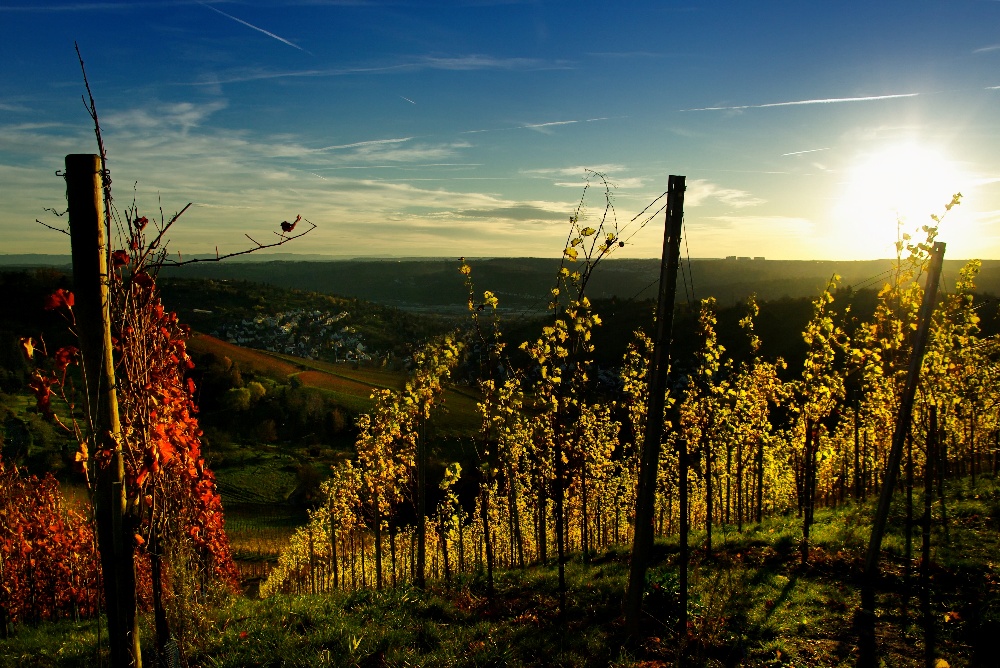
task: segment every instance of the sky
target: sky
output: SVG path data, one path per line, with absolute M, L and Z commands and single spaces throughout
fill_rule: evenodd
M 664 191 L 670 174 L 686 175 L 684 250 L 691 258 L 737 256 L 814 260 L 891 258 L 898 233 L 920 229 L 960 191 L 963 202 L 945 216 L 940 233 L 950 259 L 1000 259 L 1000 2 L 993 0 L 841 2 L 612 2 L 524 0 L 76 1 L 0 0 L 0 253 L 69 253 L 69 238 L 42 225 L 65 228 L 65 189 L 60 176 L 66 154 L 97 152 L 74 41 L 79 44 L 101 121 L 117 205 L 158 220 L 192 204 L 171 230 L 170 252 L 186 255 L 233 252 L 279 239 L 280 223 L 300 215 L 317 227 L 278 251 L 345 256 L 560 256 L 577 206 L 585 223 L 601 222 L 607 192 L 613 207 L 604 223 L 628 243 L 615 253 L 622 257 L 658 257 L 662 249 Z

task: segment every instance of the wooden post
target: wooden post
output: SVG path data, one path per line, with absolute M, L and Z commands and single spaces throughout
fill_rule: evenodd
M 624 610 L 629 634 L 635 636 L 638 632 L 645 578 L 653 545 L 653 524 L 657 473 L 663 428 L 665 399 L 677 274 L 686 177 L 671 175 L 668 182 L 668 198 L 660 277 L 660 287 L 656 317 L 656 335 L 649 373 L 646 424 L 641 454 L 637 494 L 633 544 Z M 686 471 L 681 471 L 681 484 L 686 486 Z
M 883 478 L 879 500 L 866 557 L 862 588 L 862 605 L 860 611 L 859 668 L 874 668 L 877 664 L 877 653 L 875 633 L 875 589 L 878 577 L 878 564 L 890 506 L 898 475 L 906 437 L 909 430 L 917 383 L 929 332 L 946 245 L 938 241 L 932 248 L 926 286 L 919 314 L 919 323 L 911 354 L 906 382 L 900 403 L 887 465 Z
M 73 269 L 73 279 L 76 302 L 74 311 L 83 362 L 86 408 L 95 442 L 92 449 L 97 478 L 95 512 L 108 621 L 111 667 L 141 667 L 141 659 L 136 611 L 133 522 L 126 512 L 126 494 L 110 324 L 109 279 L 105 233 L 105 214 L 101 160 L 98 155 L 67 155 L 65 161 Z M 101 457 L 105 452 L 108 458 L 102 462 Z

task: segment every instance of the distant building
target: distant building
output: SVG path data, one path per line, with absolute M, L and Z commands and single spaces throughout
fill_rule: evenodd
M 740 256 L 740 257 L 735 258 L 740 261 L 747 261 L 752 259 L 749 257 Z
M 752 259 L 754 259 L 754 261 L 764 261 L 766 257 L 762 256 L 756 256 Z
M 726 256 L 725 260 L 737 260 L 737 256 L 733 255 L 731 256 Z

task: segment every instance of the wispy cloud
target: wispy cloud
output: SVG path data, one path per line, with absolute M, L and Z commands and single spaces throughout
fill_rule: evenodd
M 609 120 L 606 116 L 600 118 L 594 118 L 578 120 L 552 121 L 553 122 L 532 123 L 506 127 L 469 130 L 462 131 L 461 134 L 475 134 L 491 132 L 498 132 L 527 129 L 546 133 L 550 132 L 549 128 L 560 126 Z
M 547 127 L 564 125 L 573 124 L 580 122 L 576 120 L 571 120 L 569 121 L 560 121 L 541 123 L 531 124 L 527 124 L 520 127 L 528 129 L 534 129 Z
M 800 155 L 817 152 L 829 150 L 827 146 L 826 148 L 811 149 L 792 152 L 786 153 L 781 154 L 782 157 Z
M 625 52 L 590 52 L 585 55 L 593 57 L 618 58 L 662 58 L 667 56 L 669 54 L 653 52 L 645 51 L 627 51 Z
M 551 182 L 552 186 L 580 189 L 589 177 L 593 183 L 593 173 L 603 174 L 607 179 L 608 184 L 617 189 L 636 189 L 646 187 L 646 178 L 621 175 L 628 169 L 624 166 L 617 164 L 602 164 L 604 165 L 576 166 L 553 168 L 528 169 L 518 172 L 523 176 L 535 178 L 570 179 L 574 178 L 578 180 L 558 180 Z
M 984 47 L 978 48 L 973 51 L 973 53 L 983 53 L 995 51 L 1000 50 L 1000 44 L 994 44 L 996 45 L 991 45 Z
M 727 206 L 738 209 L 762 204 L 767 201 L 755 196 L 747 191 L 724 187 L 704 179 L 693 179 L 687 183 L 687 192 L 685 198 L 685 205 L 692 207 L 702 206 L 713 199 Z
M 49 13 L 118 10 L 131 10 L 145 8 L 158 8 L 173 6 L 194 4 L 198 0 L 165 0 L 152 2 L 90 2 L 68 3 L 52 5 L 38 4 L 14 6 L 10 5 L 0 5 L 0 12 Z
M 724 106 L 682 109 L 678 111 L 733 111 L 779 107 L 849 103 L 875 101 L 916 97 L 919 93 L 908 93 L 874 96 L 814 99 L 750 105 Z
M 550 176 L 580 176 L 582 179 L 588 171 L 592 172 L 609 173 L 625 169 L 624 165 L 616 164 L 606 164 L 594 166 L 577 165 L 566 167 L 529 169 L 521 170 L 521 174 L 527 175 Z
M 440 162 L 434 163 L 414 163 L 404 164 L 395 163 L 375 164 L 354 164 L 334 165 L 322 167 L 322 169 L 330 171 L 361 170 L 410 170 L 441 167 L 455 168 L 482 167 L 484 163 L 456 163 L 452 162 L 444 163 Z M 507 180 L 511 177 L 457 177 L 450 174 L 445 176 L 435 177 L 410 177 L 395 179 L 404 181 L 435 180 Z M 395 180 L 393 179 L 383 178 L 380 180 Z
M 494 70 L 525 71 L 556 69 L 568 69 L 569 65 L 562 61 L 549 61 L 527 58 L 501 58 L 479 55 L 446 58 L 442 57 L 422 57 L 394 63 L 362 65 L 348 67 L 278 71 L 255 68 L 243 68 L 231 70 L 225 73 L 209 75 L 198 81 L 188 82 L 180 85 L 208 86 L 287 78 L 314 78 L 347 76 L 363 74 L 383 74 L 432 70 L 469 71 Z
M 365 147 L 394 144 L 399 144 L 410 141 L 414 137 L 405 137 L 401 138 L 396 138 L 373 140 L 363 141 L 339 145 L 333 145 L 315 149 L 317 152 L 338 150 L 347 149 L 353 149 Z
M 615 178 L 609 177 L 608 184 L 616 188 L 627 189 L 635 189 L 644 187 L 647 183 L 644 179 L 637 177 Z M 559 187 L 580 188 L 583 184 L 583 180 L 575 182 L 556 182 L 551 185 Z
M 268 36 L 294 48 L 302 51 L 308 53 L 304 48 L 286 39 L 264 29 L 222 11 L 210 5 L 200 1 L 199 4 L 223 16 Z
M 150 130 L 156 128 L 178 128 L 185 133 L 200 125 L 213 113 L 225 108 L 228 104 L 223 100 L 217 100 L 212 102 L 201 104 L 187 102 L 159 104 L 154 106 L 107 113 L 103 117 L 103 123 L 109 127 L 120 129 Z
M 65 124 L 56 122 L 44 122 L 40 123 L 25 123 L 13 125 L 0 126 L 0 131 L 16 133 L 22 132 L 62 127 L 66 127 Z
M 465 142 L 451 142 L 449 143 L 422 143 L 406 144 L 380 143 L 363 145 L 351 150 L 348 157 L 353 160 L 368 161 L 376 160 L 392 163 L 423 163 L 429 161 L 439 161 L 453 157 L 462 149 L 468 148 L 472 145 Z
M 514 70 L 571 69 L 569 61 L 548 61 L 531 58 L 500 58 L 492 56 L 476 54 L 453 57 L 440 57 L 428 56 L 415 61 L 411 66 L 432 69 L 465 71 L 493 69 Z
M 743 215 L 737 216 L 728 215 L 724 216 L 712 216 L 704 218 L 705 222 L 691 221 L 691 227 L 708 227 L 728 229 L 743 226 L 750 226 L 758 229 L 762 227 L 770 228 L 775 232 L 779 230 L 786 231 L 798 230 L 803 231 L 807 230 L 812 224 L 808 219 L 798 217 L 755 215 Z
M 458 215 L 471 218 L 480 218 L 501 219 L 521 221 L 563 221 L 566 217 L 566 207 L 562 206 L 555 210 L 528 204 L 517 205 L 478 209 L 469 209 L 458 211 Z
M 206 123 L 194 128 L 193 121 L 206 115 L 205 106 L 176 104 L 169 113 L 161 113 L 163 105 L 118 110 L 106 128 L 106 139 L 114 146 L 112 170 L 117 183 L 136 183 L 136 199 L 145 210 L 155 210 L 160 199 L 168 212 L 188 202 L 195 202 L 183 225 L 177 229 L 170 247 L 184 253 L 240 250 L 244 233 L 268 235 L 277 222 L 299 211 L 321 226 L 308 242 L 318 252 L 378 253 L 401 248 L 415 254 L 487 255 L 499 248 L 517 248 L 525 254 L 545 254 L 561 245 L 565 232 L 560 222 L 571 213 L 578 197 L 527 200 L 496 193 L 493 180 L 484 192 L 463 178 L 470 163 L 436 159 L 438 155 L 459 153 L 466 144 L 422 144 L 416 140 L 359 142 L 349 148 L 319 152 L 300 137 L 285 134 L 263 137 L 246 130 L 224 129 Z M 0 125 L 0 151 L 24 157 L 24 167 L 0 164 L 0 179 L 23 195 L 7 214 L 11 220 L 33 220 L 45 206 L 58 206 L 65 185 L 52 173 L 61 166 L 60 157 L 93 140 L 84 127 L 55 128 Z M 52 245 L 49 232 L 0 227 L 0 248 L 44 248 Z M 404 181 L 367 177 L 368 172 L 339 169 L 380 164 L 413 175 Z M 459 170 L 424 186 L 417 182 L 459 166 Z M 534 227 L 529 239 L 525 240 L 525 225 Z M 345 239 L 352 240 L 345 252 Z
M 561 121 L 541 123 L 531 124 L 527 124 L 521 127 L 521 129 L 530 129 L 545 134 L 550 134 L 553 127 L 575 124 L 581 122 L 576 120 L 572 120 L 568 121 Z

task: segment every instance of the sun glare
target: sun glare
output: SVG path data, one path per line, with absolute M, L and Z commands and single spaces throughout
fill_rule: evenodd
M 931 214 L 941 214 L 955 193 L 961 192 L 967 179 L 952 161 L 939 151 L 929 147 L 909 143 L 885 147 L 859 157 L 849 170 L 847 178 L 836 195 L 837 202 L 834 208 L 835 222 L 839 231 L 838 242 L 846 244 L 846 255 L 858 259 L 895 257 L 895 243 L 897 239 L 897 220 L 902 221 L 901 231 L 912 233 L 929 222 Z M 942 240 L 953 240 L 953 227 L 949 224 L 948 235 L 942 227 Z M 948 223 L 953 222 L 954 212 L 949 216 Z

